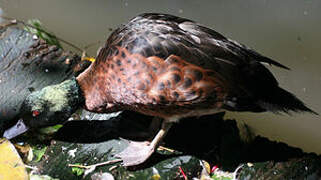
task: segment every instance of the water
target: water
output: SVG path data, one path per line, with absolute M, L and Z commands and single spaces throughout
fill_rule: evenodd
M 26 1 L 20 0 L 0 0 L 0 6 L 6 16 L 13 17 L 23 20 L 36 18 L 43 22 L 44 26 L 58 36 L 79 46 L 83 47 L 91 43 L 99 41 L 104 42 L 110 33 L 109 28 L 115 28 L 121 23 L 140 13 L 147 12 L 159 12 L 168 13 L 189 18 L 199 22 L 220 32 L 226 36 L 249 46 L 291 68 L 291 72 L 274 67 L 270 68 L 280 82 L 281 86 L 297 95 L 301 99 L 310 107 L 317 112 L 321 113 L 321 22 L 321 1 L 315 0 L 291 0 L 283 1 L 249 0 L 228 1 L 224 0 L 210 1 L 180 0 L 174 2 L 170 0 L 157 1 L 145 0 L 136 1 L 120 0 L 109 1 L 105 0 L 71 0 L 67 1 L 61 0 L 30 0 Z M 306 151 L 321 153 L 321 133 L 320 129 L 321 125 L 320 117 L 308 114 L 276 115 L 269 113 L 256 114 L 252 113 L 230 113 L 229 116 L 249 124 L 254 130 L 258 134 L 302 148 Z M 88 51 L 91 55 L 95 55 L 98 45 L 93 47 Z
M 2 16 L 3 15 L 3 11 L 0 6 L 0 16 Z M 0 17 L 0 23 L 4 22 L 2 21 L 4 20 Z

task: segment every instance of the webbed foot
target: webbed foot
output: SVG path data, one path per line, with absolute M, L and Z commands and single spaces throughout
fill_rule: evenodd
M 170 123 L 162 122 L 162 127 L 154 138 L 151 143 L 144 141 L 146 142 L 140 142 L 130 141 L 128 146 L 125 150 L 120 153 L 115 156 L 123 160 L 123 165 L 126 166 L 133 166 L 138 165 L 144 162 L 151 156 L 162 140 L 172 125 L 172 123 Z
M 144 162 L 152 155 L 156 148 L 151 145 L 150 146 L 150 142 L 142 142 L 130 141 L 128 147 L 124 150 L 116 155 L 116 157 L 121 158 L 124 166 L 133 166 L 138 165 Z

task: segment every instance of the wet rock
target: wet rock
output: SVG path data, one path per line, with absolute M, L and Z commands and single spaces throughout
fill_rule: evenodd
M 32 34 L 18 28 L 12 27 L 0 29 L 0 108 L 0 133 L 2 134 L 4 130 L 16 122 L 20 107 L 23 100 L 31 91 L 38 90 L 48 85 L 59 83 L 68 78 L 73 74 L 72 68 L 80 61 L 74 54 L 68 52 L 64 52 L 56 47 L 47 45 L 43 40 L 33 38 Z M 71 59 L 69 64 L 64 63 L 66 59 Z

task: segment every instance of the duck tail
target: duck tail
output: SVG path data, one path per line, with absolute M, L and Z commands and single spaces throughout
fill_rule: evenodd
M 269 91 L 268 95 L 262 98 L 258 102 L 259 106 L 264 109 L 268 111 L 277 112 L 282 112 L 289 113 L 290 111 L 297 112 L 307 112 L 312 113 L 317 115 L 319 114 L 309 108 L 300 100 L 294 95 L 291 93 L 279 87 L 275 87 Z

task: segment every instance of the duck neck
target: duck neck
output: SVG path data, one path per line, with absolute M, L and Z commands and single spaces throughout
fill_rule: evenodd
M 62 82 L 62 83 L 56 85 L 48 86 L 39 91 L 38 96 L 42 97 L 42 99 L 49 101 L 51 105 L 49 105 L 49 110 L 53 112 L 57 111 L 60 112 L 65 112 L 65 116 L 68 117 L 78 109 L 83 102 L 84 100 L 80 87 L 75 77 L 74 77 L 70 79 Z
M 65 97 L 67 98 L 67 102 L 70 107 L 72 107 L 72 109 L 77 110 L 81 103 L 82 104 L 84 101 L 84 97 L 82 94 L 81 88 L 80 87 L 75 77 L 74 77 L 70 79 L 65 81 L 58 85 L 60 87 L 58 88 L 64 89 L 66 93 Z

